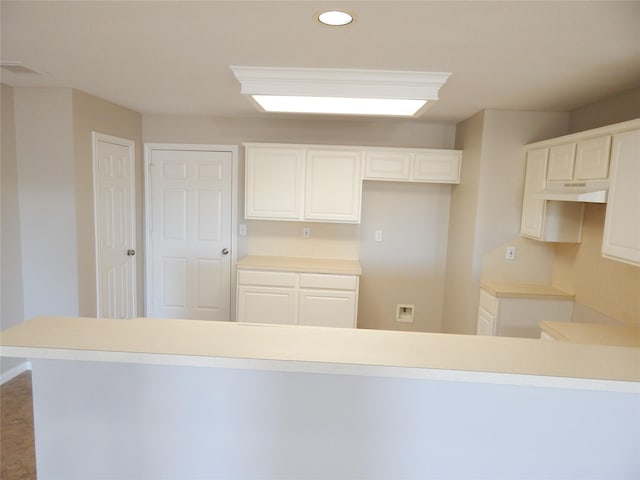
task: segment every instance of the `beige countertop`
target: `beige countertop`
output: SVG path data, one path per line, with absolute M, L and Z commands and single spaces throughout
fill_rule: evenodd
M 556 322 L 542 321 L 540 324 L 541 330 L 557 340 L 583 344 L 610 345 L 633 347 L 640 347 L 640 327 L 625 326 L 572 322 Z
M 242 258 L 237 261 L 236 265 L 238 269 L 266 270 L 273 271 L 283 271 L 307 273 L 342 274 L 349 275 L 361 275 L 362 271 L 361 266 L 358 260 L 302 257 L 262 256 L 249 255 Z
M 39 358 L 87 361 L 112 361 L 130 363 L 200 366 L 413 378 L 434 378 L 446 380 L 595 389 L 640 389 L 640 348 L 587 345 L 533 339 L 300 326 L 244 324 L 229 322 L 144 318 L 124 320 L 65 317 L 38 317 L 0 332 L 1 356 L 35 359 Z
M 558 289 L 549 285 L 526 284 L 510 283 L 488 282 L 482 282 L 480 287 L 497 298 L 540 298 L 563 299 L 574 299 L 575 295 Z

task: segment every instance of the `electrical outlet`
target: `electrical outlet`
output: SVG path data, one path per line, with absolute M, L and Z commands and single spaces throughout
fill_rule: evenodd
M 247 225 L 245 224 L 239 224 L 239 235 L 244 237 L 245 236 L 247 235 Z
M 506 249 L 505 255 L 505 259 L 510 260 L 515 260 L 516 256 L 516 247 L 514 246 L 508 246 Z
M 310 228 L 308 227 L 303 227 L 303 238 L 309 238 L 310 236 Z
M 383 240 L 383 231 L 381 230 L 376 230 L 375 233 L 375 241 L 378 242 L 382 242 Z

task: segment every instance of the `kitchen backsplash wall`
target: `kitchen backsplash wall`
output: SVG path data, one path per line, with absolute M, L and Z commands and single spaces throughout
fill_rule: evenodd
M 583 304 L 607 316 L 628 324 L 640 326 L 640 267 L 630 265 L 602 257 L 601 252 L 606 204 L 586 204 L 583 226 L 582 243 L 577 245 L 567 244 L 557 244 L 554 264 L 553 285 L 561 289 L 575 292 L 577 303 Z
M 247 225 L 247 231 L 248 254 L 253 255 L 308 257 L 354 259 L 359 259 L 359 247 L 360 225 L 332 223 L 310 222 L 266 221 L 248 220 L 243 222 Z M 303 238 L 303 230 L 306 226 L 310 233 L 308 238 Z

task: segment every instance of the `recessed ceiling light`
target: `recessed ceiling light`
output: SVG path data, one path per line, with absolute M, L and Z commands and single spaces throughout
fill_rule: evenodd
M 231 66 L 232 71 L 241 84 L 241 93 L 251 96 L 264 111 L 273 112 L 403 116 L 414 116 L 429 101 L 438 100 L 438 92 L 451 73 L 434 72 L 394 71 L 351 69 L 331 69 Z
M 346 12 L 340 11 L 329 11 L 321 13 L 318 17 L 318 20 L 322 23 L 326 25 L 335 26 L 343 26 L 349 24 L 353 21 L 353 16 Z

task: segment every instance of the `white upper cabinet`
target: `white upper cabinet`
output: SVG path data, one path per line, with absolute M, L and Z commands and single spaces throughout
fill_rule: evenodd
M 365 164 L 364 179 L 408 181 L 410 178 L 413 157 L 411 153 L 404 151 L 390 151 L 383 150 L 379 151 L 367 151 L 365 154 Z
M 421 149 L 381 149 L 379 150 L 366 150 L 365 155 L 365 167 L 363 179 L 368 180 L 403 181 L 434 183 L 444 183 L 457 184 L 460 180 L 460 169 L 462 152 L 457 150 Z
M 305 150 L 301 148 L 282 147 L 272 146 L 266 147 L 256 146 L 246 147 L 246 157 L 245 186 L 246 190 L 245 213 L 246 218 L 274 218 L 292 220 L 297 220 L 302 217 L 304 193 L 304 168 Z
M 611 152 L 610 186 L 606 211 L 602 252 L 605 257 L 611 258 L 636 265 L 640 265 L 640 130 L 634 130 L 614 135 Z
M 549 162 L 546 180 L 553 181 L 571 181 L 573 177 L 573 174 L 575 158 L 576 144 L 571 142 L 570 144 L 556 145 L 549 148 Z
M 611 141 L 611 136 L 604 136 L 578 142 L 576 152 L 576 163 L 574 171 L 574 178 L 576 181 L 587 180 L 604 180 L 608 179 Z
M 304 220 L 359 223 L 360 219 L 360 208 L 362 183 L 361 178 L 361 152 L 352 150 L 344 150 L 311 148 L 307 150 L 305 167 L 306 173 L 304 211 Z
M 412 180 L 420 182 L 439 183 L 454 183 L 456 184 L 460 182 L 460 174 L 461 152 L 455 151 L 428 151 L 415 154 L 413 173 Z
M 245 218 L 252 219 L 339 222 L 360 223 L 361 184 L 361 155 L 359 151 L 351 149 L 312 148 L 300 145 L 262 144 L 246 144 L 245 183 Z
M 609 158 L 611 142 L 611 136 L 606 135 L 573 142 L 549 146 L 549 158 L 546 178 L 552 188 L 554 182 L 581 182 L 599 180 L 607 180 L 609 171 Z
M 544 200 L 535 196 L 544 189 L 548 173 L 547 167 L 551 148 L 544 147 L 530 150 L 527 154 L 521 223 L 521 235 L 527 237 L 546 242 L 554 242 L 577 243 L 581 241 L 582 228 L 583 204 L 574 202 L 563 202 Z
M 545 205 L 545 201 L 534 197 L 535 194 L 540 192 L 545 187 L 545 182 L 549 149 L 545 147 L 540 149 L 532 150 L 527 153 L 521 224 L 521 235 L 530 237 L 536 239 L 542 239 L 542 228 Z
M 363 180 L 402 181 L 430 183 L 459 183 L 462 151 L 455 150 L 347 146 L 249 143 L 245 145 L 245 218 L 254 219 L 353 223 L 360 223 Z

